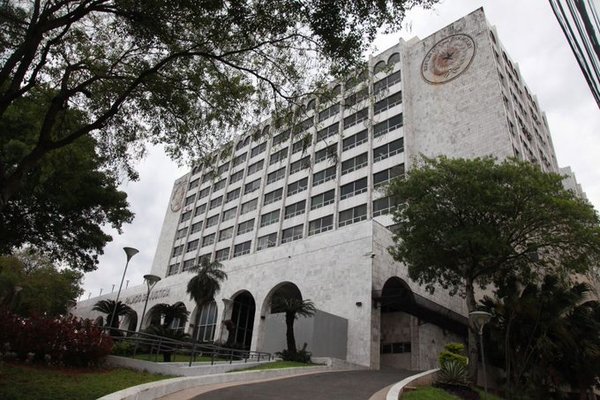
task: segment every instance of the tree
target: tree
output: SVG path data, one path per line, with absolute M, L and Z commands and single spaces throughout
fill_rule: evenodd
M 495 349 L 499 361 L 504 361 L 506 376 L 506 398 L 549 398 L 554 393 L 564 393 L 567 384 L 579 391 L 581 399 L 585 399 L 587 390 L 595 384 L 600 373 L 600 337 L 597 332 L 600 327 L 600 306 L 597 301 L 589 301 L 590 287 L 583 283 L 572 284 L 553 274 L 544 277 L 541 284 L 533 283 L 523 285 L 513 278 L 506 286 L 496 289 L 494 298 L 487 296 L 481 301 L 482 307 L 493 314 L 489 329 L 490 337 L 487 341 L 491 349 Z
M 96 153 L 96 141 L 91 137 L 82 137 L 67 147 L 61 148 L 49 154 L 27 173 L 22 182 L 23 190 L 15 194 L 7 205 L 0 210 L 0 253 L 9 254 L 16 249 L 26 246 L 32 246 L 55 262 L 63 262 L 74 268 L 89 271 L 96 268 L 97 258 L 111 237 L 102 231 L 101 226 L 108 224 L 119 230 L 123 223 L 130 222 L 134 216 L 127 208 L 126 194 L 118 190 L 115 178 L 103 170 L 106 162 Z M 11 108 L 0 121 L 0 132 L 17 132 L 21 135 L 34 136 L 38 117 L 43 115 L 40 106 L 41 101 L 22 101 L 20 107 Z M 9 141 L 3 149 L 0 138 L 0 150 L 6 150 L 2 156 L 10 164 L 17 163 L 27 149 L 16 140 Z M 77 120 L 82 118 L 69 115 L 71 119 Z
M 47 258 L 30 249 L 19 252 L 14 256 L 6 256 L 0 257 L 0 304 L 9 308 L 19 315 L 27 317 L 37 315 L 43 315 L 49 317 L 56 317 L 67 314 L 71 306 L 75 304 L 76 300 L 83 291 L 81 287 L 82 273 L 71 269 L 57 269 Z
M 150 320 L 163 320 L 162 326 L 169 329 L 174 320 L 179 320 L 181 324 L 185 324 L 188 320 L 189 312 L 185 306 L 182 302 L 177 302 L 171 305 L 166 303 L 160 303 L 153 306 L 149 311 L 149 316 Z
M 190 271 L 195 273 L 188 283 L 186 291 L 197 304 L 196 320 L 194 321 L 196 328 L 199 324 L 200 312 L 203 306 L 211 302 L 219 291 L 221 283 L 227 278 L 227 274 L 221 269 L 222 265 L 216 261 L 211 262 L 208 257 L 200 257 L 198 264 L 193 267 Z
M 476 310 L 475 289 L 494 283 L 499 287 L 508 276 L 514 275 L 522 282 L 532 282 L 542 274 L 552 271 L 566 273 L 583 272 L 596 263 L 600 255 L 600 232 L 598 216 L 591 205 L 563 188 L 561 175 L 543 172 L 535 165 L 514 160 L 499 162 L 491 158 L 479 158 L 470 160 L 441 158 L 425 159 L 421 165 L 409 171 L 405 179 L 398 179 L 390 184 L 389 193 L 397 207 L 394 213 L 394 221 L 398 224 L 394 238 L 396 244 L 390 251 L 395 260 L 407 263 L 410 278 L 434 291 L 436 285 L 465 296 L 468 312 Z M 470 327 L 468 350 L 470 361 L 470 378 L 475 380 L 478 355 L 475 327 Z
M 276 312 L 285 312 L 287 352 L 293 358 L 297 354 L 297 350 L 294 332 L 294 324 L 296 319 L 300 316 L 305 317 L 309 317 L 314 315 L 316 311 L 314 303 L 310 299 L 303 300 L 295 297 L 277 296 L 273 298 L 272 309 Z
M 0 9 L 0 120 L 25 99 L 38 98 L 42 111 L 35 119 L 36 127 L 33 135 L 22 136 L 18 130 L 0 134 L 0 211 L 23 189 L 26 175 L 49 154 L 86 136 L 95 137 L 98 154 L 112 167 L 120 168 L 135 178 L 131 161 L 143 152 L 144 141 L 165 144 L 169 153 L 176 159 L 187 153 L 194 159 L 223 138 L 217 133 L 244 128 L 247 122 L 283 109 L 318 87 L 325 73 L 346 70 L 357 65 L 362 53 L 380 28 L 399 29 L 406 9 L 419 4 L 429 6 L 437 0 L 408 0 L 362 1 L 358 0 L 244 1 L 229 2 L 209 1 L 174 2 L 162 0 L 39 0 L 28 2 L 6 0 Z M 21 150 L 15 162 L 8 162 L 6 148 L 17 145 Z M 84 117 L 75 124 L 65 124 L 73 110 Z
M 122 316 L 128 316 L 136 312 L 131 307 L 126 304 L 119 301 L 116 302 L 116 309 L 114 300 L 100 300 L 93 306 L 92 311 L 98 311 L 106 315 L 106 326 L 110 325 L 112 320 L 111 330 L 118 329 L 120 324 L 119 318 Z M 115 316 L 113 317 L 113 311 Z

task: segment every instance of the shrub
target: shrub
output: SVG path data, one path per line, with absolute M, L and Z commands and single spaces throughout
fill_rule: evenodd
M 83 320 L 71 316 L 56 318 L 37 317 L 22 318 L 6 310 L 0 310 L 0 343 L 7 343 L 12 352 L 16 353 L 17 357 L 22 360 L 28 359 L 35 362 L 48 362 L 68 366 L 90 366 L 99 364 L 103 358 L 111 352 L 113 343 L 111 338 L 103 334 L 102 329 L 88 320 Z
M 454 385 L 467 385 L 468 373 L 467 365 L 461 362 L 453 360 L 450 360 L 443 363 L 437 376 L 437 382 L 445 384 Z
M 277 352 L 276 355 L 280 357 L 285 361 L 294 361 L 304 363 L 311 363 L 311 359 L 312 353 L 306 350 L 307 345 L 305 342 L 303 348 L 294 353 L 290 352 L 286 349 L 280 352 Z
M 468 364 L 468 357 L 463 355 L 464 351 L 464 345 L 461 343 L 449 343 L 444 346 L 444 350 L 440 354 L 438 360 L 441 368 L 443 368 L 446 363 L 451 361 L 459 363 L 466 367 Z
M 115 355 L 120 356 L 124 356 L 128 357 L 133 355 L 135 344 L 129 341 L 125 341 L 121 340 L 116 342 L 115 343 L 112 349 L 112 354 Z M 141 348 L 140 346 L 137 347 Z

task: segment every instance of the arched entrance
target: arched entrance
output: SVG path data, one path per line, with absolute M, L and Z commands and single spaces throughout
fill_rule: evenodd
M 232 331 L 226 344 L 249 350 L 251 345 L 256 305 L 253 296 L 247 291 L 242 291 L 233 298 L 233 306 L 231 319 L 232 325 Z
M 270 294 L 267 298 L 269 310 L 270 314 L 274 314 L 283 312 L 279 300 L 282 299 L 296 299 L 302 301 L 302 295 L 298 287 L 293 283 L 289 282 L 285 282 L 273 288 Z
M 201 307 L 196 306 L 196 307 L 191 317 L 190 330 L 193 338 L 199 342 L 213 342 L 216 327 L 217 315 L 217 311 L 218 311 L 216 302 L 213 300 L 210 302 L 205 304 Z
M 137 312 L 133 311 L 125 317 L 124 325 L 124 329 L 125 329 L 131 332 L 130 334 L 131 334 L 136 331 L 138 321 L 138 317 Z

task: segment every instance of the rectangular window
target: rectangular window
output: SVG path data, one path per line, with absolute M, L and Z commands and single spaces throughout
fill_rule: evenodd
M 301 201 L 293 204 L 286 207 L 285 210 L 285 219 L 288 219 L 293 217 L 304 213 L 305 211 L 306 206 L 306 202 L 307 201 L 303 200 Z
M 199 179 L 195 179 L 189 183 L 188 190 L 191 190 L 199 186 L 200 181 Z
M 309 222 L 309 230 L 308 234 L 309 236 L 323 232 L 333 229 L 333 215 L 329 215 Z
M 226 163 L 218 167 L 217 171 L 217 175 L 220 176 L 224 173 L 229 170 L 229 162 Z
M 313 124 L 313 119 L 314 118 L 310 117 L 300 123 L 296 124 L 293 129 L 294 136 L 295 135 L 297 135 L 302 132 L 305 131 L 310 128 Z
M 384 197 L 373 201 L 373 215 L 374 217 L 386 214 L 390 214 L 392 211 L 392 205 L 391 198 L 389 197 Z
M 192 213 L 191 211 L 187 211 L 187 212 L 182 213 L 180 217 L 180 223 L 188 220 L 192 217 Z
M 218 224 L 219 215 L 217 214 L 206 219 L 206 228 L 208 228 L 214 226 Z
M 216 234 L 214 233 L 207 235 L 202 238 L 202 247 L 203 247 L 214 244 Z
M 224 211 L 222 215 L 222 222 L 225 221 L 235 218 L 237 211 L 237 207 L 234 207 Z
M 386 98 L 382 100 L 375 103 L 374 110 L 374 114 L 378 114 L 391 108 L 396 105 L 400 104 L 402 101 L 402 92 L 397 92 Z
M 366 87 L 346 97 L 345 102 L 345 108 L 347 109 L 359 103 L 368 97 L 368 87 Z
M 339 212 L 339 227 L 341 227 L 361 221 L 367 219 L 367 208 L 366 204 L 365 204 L 346 210 Z
M 274 136 L 272 142 L 273 144 L 271 145 L 276 146 L 281 143 L 287 141 L 290 135 L 290 131 L 289 129 L 279 134 Z
M 180 255 L 183 253 L 184 245 L 180 245 L 173 248 L 172 255 L 171 257 L 175 257 Z
M 235 245 L 233 257 L 237 257 L 240 256 L 251 253 L 250 252 L 251 246 L 251 241 L 246 242 Z
M 206 211 L 206 207 L 207 207 L 206 203 L 201 205 L 200 205 L 196 207 L 194 212 L 194 216 L 198 216 L 202 214 Z
M 234 158 L 232 162 L 232 168 L 237 166 L 241 164 L 246 161 L 247 152 L 242 154 Z
M 233 237 L 233 232 L 234 228 L 232 227 L 230 227 L 219 231 L 218 240 L 219 241 L 227 240 L 228 239 L 232 237 Z
M 179 264 L 173 264 L 168 267 L 168 268 L 166 276 L 170 276 L 178 273 L 178 270 Z
M 339 114 L 339 103 L 337 103 L 333 105 L 320 112 L 319 113 L 319 122 L 321 122 L 331 117 Z
M 373 88 L 374 94 L 377 94 L 382 91 L 393 85 L 401 80 L 401 72 L 397 71 L 382 79 L 376 82 L 374 82 Z
M 361 131 L 358 133 L 343 140 L 342 149 L 342 151 L 346 151 L 367 142 L 368 140 L 368 132 L 365 128 L 365 130 Z
M 235 173 L 230 176 L 230 184 L 234 183 L 242 179 L 243 177 L 244 171 L 242 170 Z
M 336 178 L 336 167 L 335 165 L 326 169 L 313 174 L 313 187 Z
M 175 239 L 176 240 L 182 238 L 186 236 L 188 231 L 188 230 L 187 226 L 186 228 L 180 229 L 176 232 Z
M 342 162 L 342 170 L 341 174 L 343 175 L 360 169 L 364 167 L 368 164 L 368 153 L 364 153 L 359 155 L 355 157 L 348 160 Z
M 249 183 L 245 184 L 244 189 L 244 194 L 252 193 L 253 192 L 259 189 L 261 184 L 261 178 L 259 178 Z
M 346 129 L 350 127 L 360 123 L 368 119 L 368 108 L 365 108 L 345 118 L 344 119 L 344 129 Z
M 287 147 L 285 148 L 280 150 L 275 153 L 271 154 L 270 157 L 269 165 L 272 165 L 278 162 L 281 162 L 286 160 L 288 152 L 288 148 Z
M 384 135 L 390 132 L 403 126 L 403 117 L 401 113 L 387 120 L 382 122 L 375 125 L 373 131 L 373 137 L 376 138 Z
M 228 259 L 229 258 L 230 248 L 231 247 L 227 247 L 216 251 L 215 256 L 215 261 L 224 261 Z
M 267 205 L 279 200 L 282 198 L 283 188 L 279 188 L 264 195 L 264 204 L 262 205 Z
M 378 187 L 386 184 L 392 179 L 396 177 L 404 175 L 404 164 L 400 164 L 389 169 L 384 170 L 373 175 L 373 181 L 374 187 Z
M 215 198 L 210 201 L 210 204 L 209 209 L 211 209 L 211 210 L 221 205 L 222 204 L 223 196 L 218 196 L 220 197 Z
M 303 158 L 292 163 L 291 162 L 290 169 L 290 175 L 291 175 L 302 170 L 310 167 L 310 156 L 307 156 Z
M 198 232 L 202 229 L 202 221 L 195 223 L 191 225 L 190 235 Z
M 316 164 L 329 158 L 333 158 L 338 155 L 337 154 L 337 144 L 333 144 L 333 145 L 327 147 L 316 152 L 315 155 L 315 164 Z
M 195 263 L 195 259 L 191 259 L 183 262 L 183 265 L 182 272 L 188 271 L 192 269 L 194 267 Z
M 259 199 L 254 199 L 242 204 L 241 209 L 241 214 L 245 214 L 256 209 L 257 208 L 258 200 Z
M 279 221 L 280 214 L 280 210 L 275 210 L 275 211 L 264 214 L 261 216 L 260 225 L 262 227 L 275 223 Z
M 241 189 L 239 188 L 237 188 L 231 191 L 226 194 L 226 200 L 224 201 L 228 202 L 232 201 L 240 197 Z
M 341 187 L 340 200 L 343 200 L 365 192 L 367 191 L 367 178 L 365 177 L 353 182 L 347 184 Z
M 210 186 L 199 191 L 198 195 L 198 199 L 201 199 L 207 196 L 209 196 L 208 195 L 210 191 Z
M 299 180 L 288 185 L 287 192 L 287 196 L 291 196 L 297 193 L 299 193 L 307 189 L 308 185 L 308 178 L 304 178 Z
M 311 143 L 311 141 L 306 142 L 304 139 L 301 139 L 293 143 L 292 150 L 292 154 L 294 154 L 298 152 L 306 150 L 305 149 L 305 143 L 307 148 Z
M 265 151 L 267 144 L 267 142 L 264 142 L 252 148 L 251 153 L 251 158 L 256 156 L 260 154 Z
M 194 203 L 195 199 L 195 194 L 194 194 L 190 196 L 189 196 L 185 199 L 184 206 L 187 206 L 193 203 Z
M 403 142 L 403 138 L 401 138 L 381 146 L 373 149 L 373 162 L 377 162 L 379 161 L 400 153 L 404 150 Z
M 225 187 L 226 182 L 226 178 L 216 182 L 213 186 L 213 192 L 217 191 Z
M 254 228 L 254 218 L 249 220 L 238 224 L 237 231 L 237 235 L 239 235 L 252 231 Z
M 283 230 L 282 235 L 282 244 L 296 240 L 301 239 L 303 235 L 303 226 L 302 224 Z
M 213 171 L 211 170 L 207 170 L 203 176 L 201 182 L 204 183 L 210 181 L 212 178 L 213 180 Z
M 199 240 L 197 239 L 187 243 L 186 249 L 186 253 L 189 252 L 196 250 L 198 248 Z
M 257 251 L 276 246 L 277 240 L 277 233 L 271 233 L 271 234 L 259 237 L 257 240 Z
M 252 175 L 252 174 L 262 170 L 264 165 L 264 159 L 262 159 L 250 165 L 247 169 L 247 176 Z
M 317 141 L 320 141 L 332 136 L 337 135 L 339 131 L 339 122 L 337 122 L 327 127 L 322 129 L 317 132 Z
M 335 201 L 335 189 L 334 191 L 333 189 L 328 191 L 312 197 L 311 200 L 311 210 L 312 210 L 331 204 Z
M 285 166 L 281 168 L 268 174 L 267 179 L 267 185 L 275 182 L 285 178 Z

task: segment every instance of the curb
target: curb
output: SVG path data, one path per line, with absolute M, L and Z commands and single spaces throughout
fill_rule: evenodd
M 412 383 L 424 385 L 432 382 L 434 374 L 440 369 L 438 368 L 429 370 L 406 378 L 399 382 L 393 385 L 388 392 L 386 396 L 386 400 L 399 400 L 405 386 L 406 386 Z

